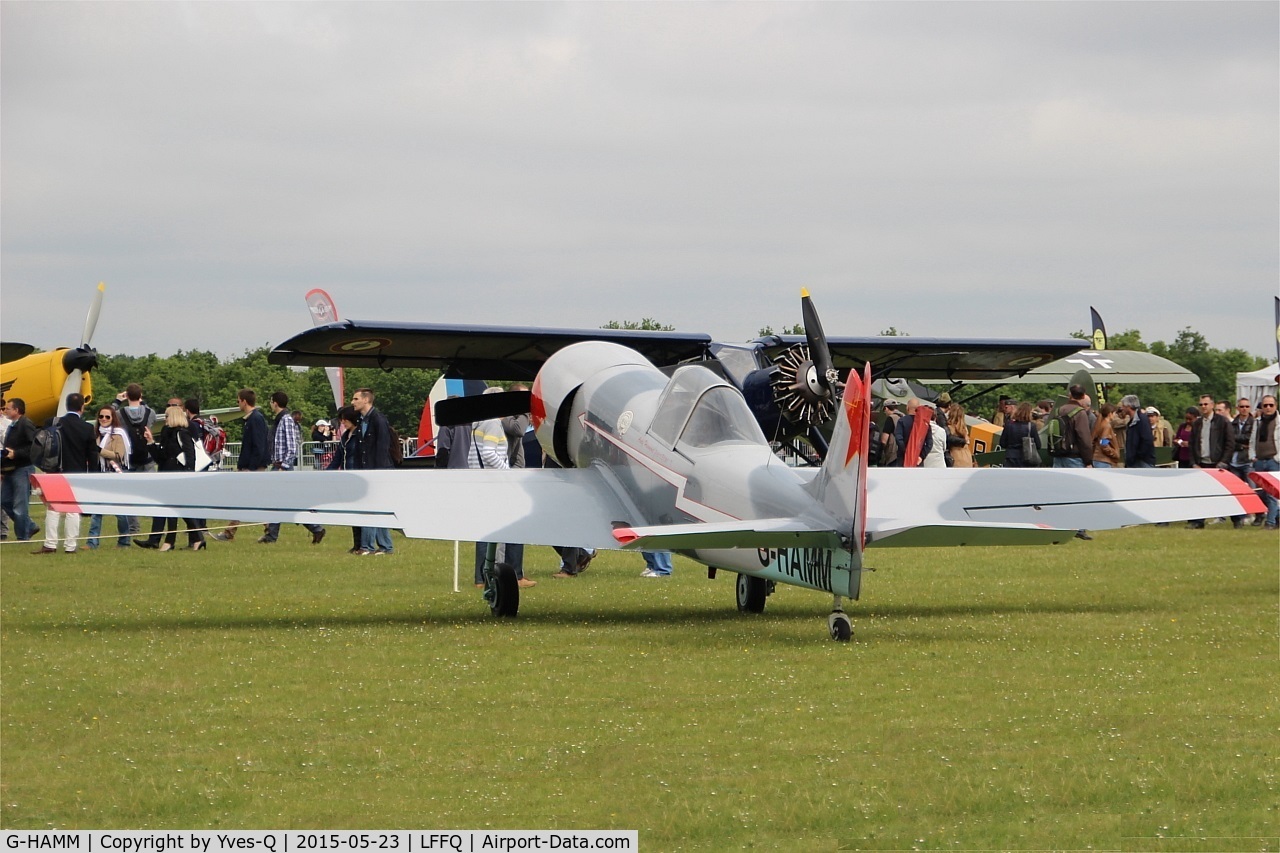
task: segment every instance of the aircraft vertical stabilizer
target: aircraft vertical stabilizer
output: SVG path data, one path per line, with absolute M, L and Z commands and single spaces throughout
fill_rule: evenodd
M 810 487 L 814 495 L 839 521 L 842 530 L 848 533 L 851 551 L 856 555 L 862 552 L 866 519 L 868 451 L 871 407 L 871 366 L 867 363 L 860 377 L 854 370 L 850 372 L 836 416 L 831 443 L 822 468 Z

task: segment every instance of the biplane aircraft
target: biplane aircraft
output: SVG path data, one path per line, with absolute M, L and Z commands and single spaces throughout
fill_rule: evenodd
M 1098 529 L 1259 511 L 1262 502 L 1239 479 L 1224 473 L 1196 470 L 868 469 L 871 355 L 909 365 L 910 371 L 976 372 L 1012 369 L 1049 360 L 1064 342 L 872 340 L 863 351 L 845 344 L 842 359 L 859 361 L 842 376 L 807 294 L 802 295 L 807 337 L 798 351 L 781 342 L 759 347 L 782 349 L 768 385 L 797 430 L 829 412 L 835 422 L 828 451 L 820 467 L 791 468 L 775 453 L 750 402 L 759 349 L 733 350 L 745 362 L 734 371 L 703 337 L 644 333 L 547 331 L 346 323 L 312 329 L 278 347 L 272 359 L 289 363 L 429 364 L 474 375 L 496 376 L 495 354 L 508 371 L 529 371 L 532 391 L 462 398 L 440 418 L 461 421 L 495 416 L 498 404 L 529 412 L 540 444 L 560 469 L 294 472 L 261 475 L 165 473 L 124 477 L 36 475 L 48 505 L 64 511 L 336 524 L 398 528 L 408 537 L 674 551 L 718 571 L 736 572 L 736 602 L 741 611 L 760 612 L 778 582 L 830 594 L 829 635 L 842 642 L 852 636 L 843 601 L 859 597 L 867 547 L 1063 544 L 1080 528 Z M 520 592 L 513 570 L 501 564 L 489 575 L 484 595 L 494 615 L 516 616 Z M 747 376 L 748 394 L 728 376 Z
M 26 416 L 38 425 L 55 416 L 65 414 L 65 401 L 68 394 L 83 393 L 87 404 L 92 401 L 91 370 L 98 365 L 98 355 L 91 342 L 101 309 L 105 284 L 99 283 L 85 322 L 80 345 L 74 348 L 60 347 L 48 352 L 35 352 L 35 347 L 29 344 L 6 342 L 0 346 L 0 393 L 6 398 L 22 398 L 26 405 Z

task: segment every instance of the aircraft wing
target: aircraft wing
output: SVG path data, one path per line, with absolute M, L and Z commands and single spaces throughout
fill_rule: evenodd
M 1054 531 L 1114 529 L 1125 526 L 1262 512 L 1262 502 L 1246 484 L 1228 472 L 1200 469 L 871 469 L 868 488 L 868 545 L 1032 544 L 1038 537 L 1054 542 Z
M 1178 383 L 1193 384 L 1199 382 L 1199 376 L 1172 361 L 1149 352 L 1117 350 L 1094 351 L 1084 350 L 1034 368 L 1022 375 L 1001 380 L 993 378 L 988 381 L 998 381 L 1002 384 L 1068 384 L 1078 370 L 1087 370 L 1095 382 L 1104 384 L 1127 383 L 1160 384 Z
M 706 357 L 711 341 L 709 335 L 696 333 L 601 329 L 552 329 L 546 328 L 402 323 L 347 320 L 307 330 L 278 345 L 268 356 L 271 363 L 297 366 L 406 367 L 442 369 L 457 377 L 499 380 L 532 380 L 549 355 L 573 343 L 591 340 L 614 342 L 634 349 L 659 366 Z
M 288 522 L 396 528 L 413 538 L 618 548 L 612 530 L 618 522 L 634 517 L 595 469 L 518 469 L 507 470 L 235 472 L 84 475 L 35 474 L 46 504 L 61 511 L 96 514 L 228 519 L 250 522 Z
M 1077 339 L 950 339 L 907 336 L 876 336 L 872 337 L 827 337 L 834 365 L 842 373 L 851 369 L 859 371 L 869 360 L 875 377 L 893 376 L 952 381 L 1003 380 L 1053 362 L 1079 350 L 1088 343 Z M 792 345 L 805 343 L 803 336 L 786 335 L 759 339 L 769 357 L 774 358 Z
M 414 367 L 442 369 L 454 376 L 500 380 L 531 380 L 551 353 L 571 344 L 587 340 L 611 341 L 635 349 L 659 367 L 709 357 L 712 339 L 704 333 L 426 324 L 347 320 L 303 331 L 273 349 L 269 362 L 296 366 L 345 366 Z M 948 339 L 902 336 L 828 337 L 834 364 L 842 373 L 870 361 L 877 374 L 953 380 L 1004 379 L 1050 363 L 1081 349 L 1087 342 L 1072 338 L 1043 340 Z M 786 335 L 758 340 L 770 359 L 795 344 L 805 342 L 804 336 Z
M 36 348 L 32 345 L 23 343 L 11 342 L 2 342 L 0 345 L 0 363 L 6 363 L 20 359 L 34 352 Z

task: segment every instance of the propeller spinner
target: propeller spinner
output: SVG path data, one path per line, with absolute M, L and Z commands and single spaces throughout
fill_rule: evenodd
M 806 289 L 802 289 L 802 311 L 807 343 L 793 345 L 774 359 L 777 369 L 771 381 L 776 402 L 784 416 L 796 426 L 816 426 L 827 422 L 833 414 L 836 396 L 835 390 L 839 384 L 838 374 L 834 367 L 826 337 L 816 310 Z

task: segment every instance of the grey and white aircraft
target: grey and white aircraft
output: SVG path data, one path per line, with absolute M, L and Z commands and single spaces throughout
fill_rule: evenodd
M 1230 474 L 1202 470 L 868 469 L 871 367 L 849 373 L 842 387 L 825 349 L 821 329 L 806 298 L 806 323 L 815 357 L 796 376 L 797 391 L 831 406 L 835 421 L 830 446 L 821 467 L 791 468 L 776 455 L 739 388 L 719 371 L 695 362 L 664 372 L 637 351 L 612 341 L 578 341 L 553 351 L 536 373 L 528 403 L 538 440 L 561 469 L 412 471 L 408 470 L 205 474 L 169 473 L 121 477 L 36 474 L 45 502 L 59 511 L 398 527 L 408 537 L 674 551 L 709 567 L 735 573 L 738 609 L 760 613 L 776 583 L 809 588 L 832 596 L 829 632 L 835 640 L 849 640 L 852 628 L 842 603 L 860 596 L 865 549 L 890 546 L 1019 545 L 1067 543 L 1079 528 L 1100 529 L 1261 511 L 1261 500 Z M 514 572 L 500 564 L 484 593 L 494 615 L 516 616 L 520 602 Z

